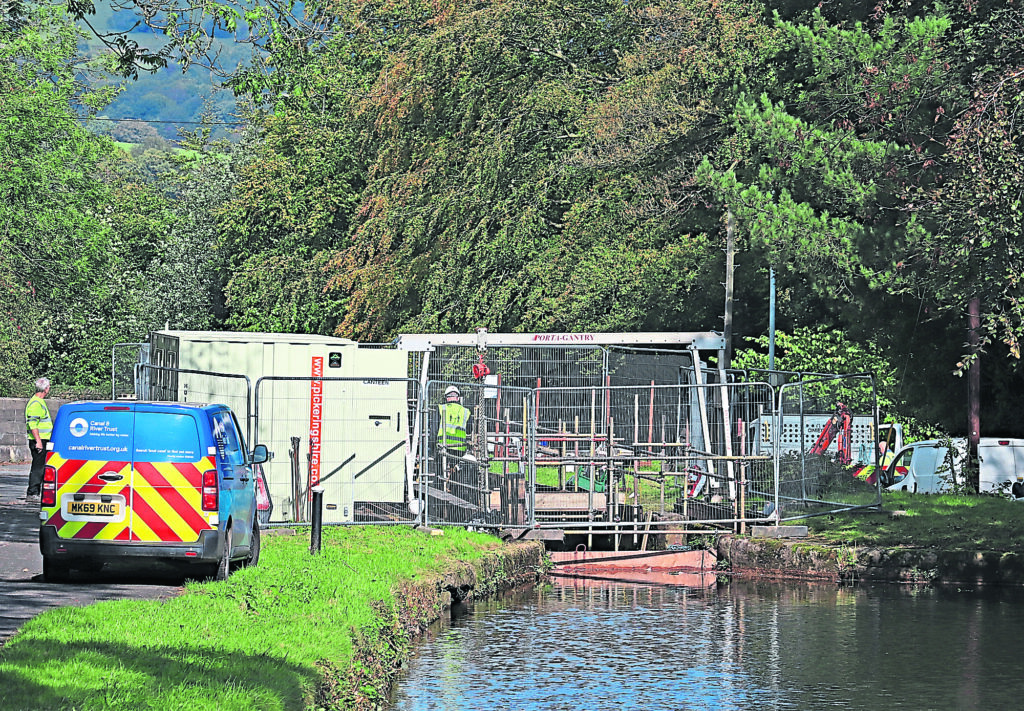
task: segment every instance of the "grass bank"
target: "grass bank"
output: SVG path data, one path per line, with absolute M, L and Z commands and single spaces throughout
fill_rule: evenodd
M 321 555 L 310 556 L 306 536 L 266 536 L 260 566 L 235 572 L 227 582 L 189 583 L 184 594 L 168 601 L 119 601 L 47 611 L 28 622 L 0 652 L 0 709 L 240 710 L 372 707 L 385 690 L 389 675 L 407 651 L 410 634 L 441 610 L 441 576 L 468 563 L 484 564 L 501 546 L 499 539 L 455 528 L 437 537 L 406 527 L 325 528 Z
M 826 542 L 834 544 L 891 548 L 900 547 L 934 549 L 953 551 L 989 551 L 1008 552 L 1024 550 L 1024 502 L 1015 502 L 994 495 L 916 494 L 905 492 L 886 492 L 883 496 L 883 511 L 854 511 L 811 518 L 796 522 L 807 525 L 810 534 Z

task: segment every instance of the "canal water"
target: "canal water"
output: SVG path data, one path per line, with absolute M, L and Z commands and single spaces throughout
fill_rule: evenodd
M 421 645 L 394 691 L 391 709 L 403 711 L 451 710 L 584 711 L 607 709 L 956 709 L 986 711 L 1024 708 L 1024 594 L 1003 590 L 972 591 L 898 586 L 846 587 L 824 584 L 794 584 L 736 581 L 695 586 L 653 585 L 560 578 L 553 582 L 499 601 L 455 610 L 451 621 L 435 629 Z

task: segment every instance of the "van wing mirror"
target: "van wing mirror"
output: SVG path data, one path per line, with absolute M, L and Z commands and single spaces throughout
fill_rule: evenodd
M 258 444 L 253 448 L 252 455 L 252 464 L 259 464 L 267 462 L 271 459 L 271 454 L 265 444 Z

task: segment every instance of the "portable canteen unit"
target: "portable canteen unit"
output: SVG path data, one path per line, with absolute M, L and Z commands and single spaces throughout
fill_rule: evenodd
M 187 401 L 224 402 L 247 416 L 247 430 L 276 455 L 264 467 L 276 521 L 308 520 L 307 507 L 312 486 L 323 486 L 324 522 L 359 521 L 359 511 L 404 507 L 406 500 L 406 450 L 409 445 L 409 390 L 406 378 L 408 353 L 380 346 L 360 344 L 347 339 L 316 335 L 164 330 L 151 333 L 150 359 L 155 368 L 148 374 L 151 397 Z

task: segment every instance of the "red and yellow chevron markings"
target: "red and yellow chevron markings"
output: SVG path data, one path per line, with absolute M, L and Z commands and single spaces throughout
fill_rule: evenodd
M 86 460 L 66 460 L 51 452 L 46 463 L 57 471 L 57 506 L 43 508 L 48 517 L 42 524 L 54 526 L 60 538 L 120 541 L 159 542 L 195 542 L 201 531 L 213 527 L 209 521 L 217 512 L 201 512 L 201 494 L 202 472 L 216 467 L 214 457 L 206 457 L 194 463 L 159 463 L 137 462 L 133 471 L 129 462 Z M 63 499 L 77 493 L 91 495 L 110 495 L 124 499 L 126 511 L 115 520 L 65 520 L 60 503 Z M 121 476 L 121 480 L 105 481 L 99 475 Z
M 48 457 L 47 464 L 57 470 L 57 506 L 43 509 L 50 517 L 42 524 L 55 526 L 61 538 L 100 540 L 130 540 L 129 520 L 127 514 L 115 520 L 71 521 L 63 518 L 60 503 L 64 494 L 70 495 L 75 493 L 120 496 L 126 498 L 131 475 L 131 468 L 128 462 L 86 460 L 64 460 L 54 453 Z M 100 480 L 99 475 L 120 475 L 122 479 L 111 482 Z
M 194 464 L 182 463 L 136 463 L 133 491 L 132 510 L 132 527 L 133 541 L 195 542 L 201 531 L 212 527 L 201 509 L 202 470 L 216 468 L 212 456 Z

